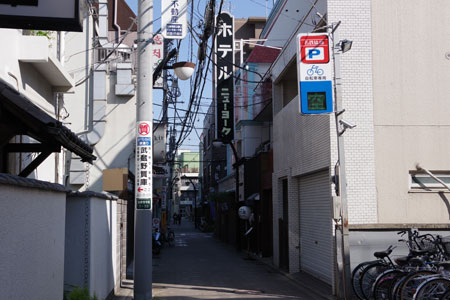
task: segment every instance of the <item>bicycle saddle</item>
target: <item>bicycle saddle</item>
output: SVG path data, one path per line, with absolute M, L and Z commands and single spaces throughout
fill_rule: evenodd
M 406 256 L 400 256 L 402 257 L 398 257 L 394 259 L 395 263 L 399 266 L 403 267 L 403 266 L 407 265 L 410 259 L 410 257 Z
M 387 249 L 388 250 L 382 251 L 374 252 L 374 256 L 377 258 L 381 259 L 386 257 L 390 255 L 392 253 L 393 249 L 391 247 Z
M 409 264 L 412 266 L 423 266 L 424 264 L 424 262 L 422 258 L 414 257 L 413 257 L 409 259 Z

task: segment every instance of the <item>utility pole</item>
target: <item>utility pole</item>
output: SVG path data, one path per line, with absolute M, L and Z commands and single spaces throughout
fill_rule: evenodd
M 340 291 L 342 299 L 350 300 L 352 295 L 350 264 L 349 233 L 348 211 L 347 194 L 347 185 L 345 167 L 344 137 L 343 134 L 345 130 L 341 130 L 341 125 L 342 116 L 345 110 L 342 107 L 342 89 L 340 69 L 340 56 L 342 52 L 338 48 L 336 44 L 339 40 L 339 33 L 337 29 L 340 24 L 340 21 L 332 27 L 331 37 L 332 35 L 332 50 L 334 61 L 334 77 L 335 105 L 335 116 L 337 139 L 339 169 L 338 180 L 340 203 L 340 241 L 336 239 L 338 270 L 341 276 L 340 281 L 341 289 Z
M 152 52 L 153 24 L 153 0 L 139 0 L 138 5 L 138 61 L 136 119 L 136 155 L 135 214 L 134 281 L 134 300 L 152 300 L 152 218 L 153 186 L 152 182 L 153 166 L 152 148 L 153 126 L 152 96 L 153 88 Z

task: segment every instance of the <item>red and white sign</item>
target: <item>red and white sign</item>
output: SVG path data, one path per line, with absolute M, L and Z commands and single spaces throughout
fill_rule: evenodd
M 153 58 L 153 72 L 159 64 L 160 64 L 164 57 L 164 39 L 162 35 L 163 34 L 156 34 L 153 38 L 154 43 L 153 44 L 152 54 Z M 153 87 L 156 88 L 163 88 L 163 77 L 159 76 L 155 82 L 153 82 Z
M 311 82 L 328 81 L 332 80 L 333 70 L 333 63 L 332 65 L 333 58 L 331 54 L 331 42 L 329 36 L 323 33 L 301 33 L 297 35 L 297 73 L 299 82 L 307 81 Z
M 329 50 L 329 42 L 328 35 L 322 35 L 304 36 L 300 37 L 301 62 L 307 64 L 324 64 L 328 63 L 330 59 Z
M 136 167 L 136 198 L 141 199 L 141 203 L 137 203 L 138 208 L 143 207 L 140 209 L 151 209 L 151 200 L 153 197 L 152 186 L 152 142 L 151 144 L 152 136 L 152 123 L 149 121 L 138 121 L 136 127 Z
M 138 129 L 139 135 L 144 136 L 148 135 L 150 132 L 150 125 L 148 123 L 144 122 L 142 122 L 141 124 L 140 122 Z

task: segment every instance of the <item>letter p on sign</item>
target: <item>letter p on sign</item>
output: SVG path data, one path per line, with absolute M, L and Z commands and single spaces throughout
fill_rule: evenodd
M 304 36 L 300 38 L 301 59 L 302 63 L 311 64 L 329 63 L 329 43 L 327 35 L 315 35 L 313 36 Z

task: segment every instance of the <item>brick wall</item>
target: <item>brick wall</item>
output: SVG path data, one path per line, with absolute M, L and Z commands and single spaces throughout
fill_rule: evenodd
M 343 107 L 346 111 L 343 118 L 357 125 L 357 127 L 345 133 L 345 149 L 349 219 L 351 224 L 372 223 L 377 223 L 377 207 L 375 169 L 374 133 L 373 118 L 372 60 L 372 53 L 371 0 L 328 0 L 328 19 L 330 23 L 340 21 L 342 22 L 338 29 L 341 40 L 346 39 L 353 41 L 352 49 L 341 56 L 341 67 Z M 330 122 L 330 137 L 332 146 L 331 155 L 332 164 L 337 161 L 336 137 L 333 118 Z

